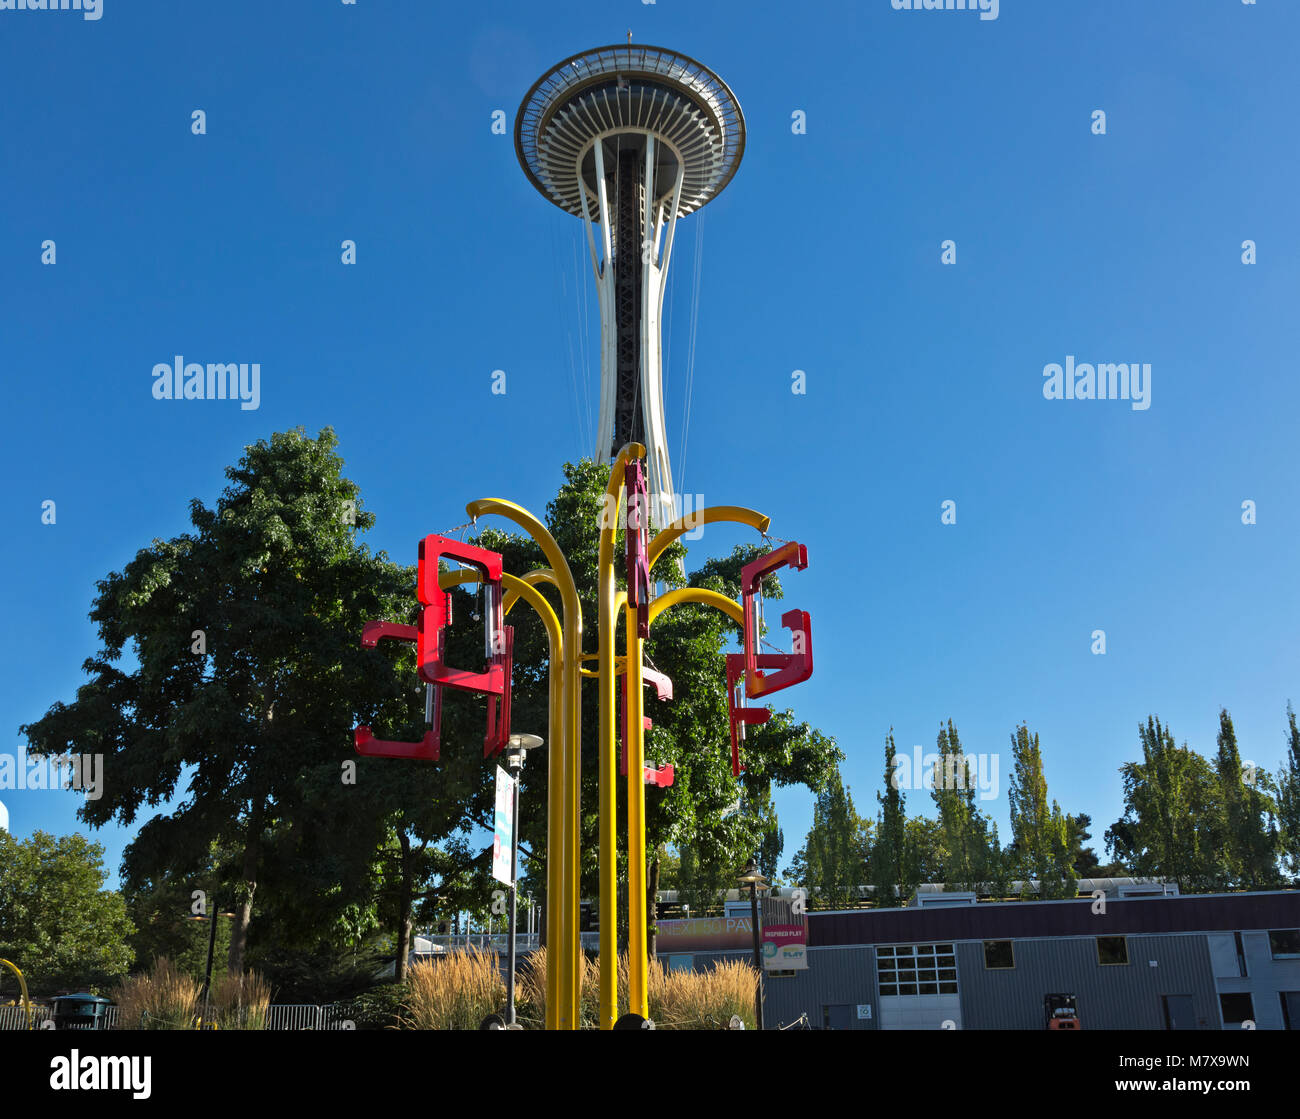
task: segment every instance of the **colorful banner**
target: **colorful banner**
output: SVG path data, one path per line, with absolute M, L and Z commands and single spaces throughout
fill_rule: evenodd
M 492 876 L 508 887 L 514 885 L 511 871 L 512 853 L 512 810 L 514 779 L 499 765 L 496 769 L 496 787 Z
M 764 970 L 799 970 L 807 968 L 807 942 L 806 927 L 803 923 L 763 925 L 761 929 L 761 942 Z
M 718 952 L 753 949 L 753 937 L 751 919 L 747 916 L 742 918 L 702 918 L 661 920 L 656 923 L 658 931 L 656 949 L 657 953 L 694 952 Z

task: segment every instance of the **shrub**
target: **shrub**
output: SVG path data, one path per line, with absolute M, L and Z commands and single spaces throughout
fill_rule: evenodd
M 149 972 L 125 980 L 112 994 L 118 1009 L 117 1028 L 129 1030 L 187 1030 L 193 1028 L 200 986 L 192 977 L 176 969 L 166 957 L 158 957 Z
M 648 971 L 648 1010 L 658 1029 L 725 1029 L 733 1015 L 739 1015 L 747 1030 L 755 1028 L 754 1006 L 756 973 L 749 963 L 738 960 L 719 962 L 707 971 L 668 971 L 659 960 L 650 960 Z M 545 1021 L 547 956 L 544 948 L 532 954 L 522 965 L 519 985 L 518 1016 L 523 1025 L 533 1028 L 543 1028 Z M 580 1028 L 594 1028 L 598 1020 L 599 984 L 599 960 L 583 955 L 580 1002 Z M 628 1003 L 628 956 L 619 957 L 618 997 L 621 1008 Z
M 433 1030 L 478 1029 L 485 1017 L 500 1011 L 505 1001 L 505 988 L 497 955 L 472 947 L 467 950 L 451 952 L 436 960 L 419 962 L 409 969 L 407 1012 L 401 1020 L 405 1028 Z
M 335 1009 L 335 1020 L 352 1020 L 357 1030 L 399 1029 L 402 1025 L 402 1016 L 406 1012 L 410 994 L 408 983 L 401 984 L 386 984 L 364 992 L 349 1000 L 338 1005 Z
M 209 1018 L 220 1030 L 264 1030 L 266 1026 L 267 1010 L 270 1000 L 270 986 L 259 973 L 253 971 L 242 975 L 228 974 L 213 981 L 209 1001 Z

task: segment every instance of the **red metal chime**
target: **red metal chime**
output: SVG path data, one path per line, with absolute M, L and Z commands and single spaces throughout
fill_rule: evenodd
M 728 708 L 731 736 L 733 774 L 739 776 L 741 769 L 739 744 L 744 740 L 744 726 L 765 723 L 770 717 L 770 708 L 746 706 L 743 700 L 773 693 L 807 680 L 813 671 L 810 617 L 806 611 L 792 609 L 781 615 L 782 626 L 792 632 L 792 653 L 762 653 L 759 648 L 761 639 L 761 620 L 758 615 L 758 596 L 762 577 L 786 565 L 800 571 L 808 565 L 806 545 L 791 542 L 750 562 L 742 568 L 743 653 L 726 655 Z
M 433 533 L 420 541 L 416 596 L 423 607 L 416 627 L 380 621 L 366 624 L 362 638 L 363 647 L 373 647 L 383 638 L 415 642 L 419 675 L 431 688 L 431 700 L 426 702 L 426 732 L 419 742 L 395 742 L 376 739 L 367 725 L 354 730 L 355 750 L 363 756 L 439 760 L 440 748 L 441 690 L 447 687 L 486 695 L 488 705 L 484 757 L 501 753 L 509 737 L 513 644 L 513 627 L 503 626 L 502 555 Z M 478 672 L 456 668 L 445 663 L 445 629 L 450 617 L 450 594 L 439 587 L 439 561 L 443 556 L 477 568 L 483 576 L 486 669 Z

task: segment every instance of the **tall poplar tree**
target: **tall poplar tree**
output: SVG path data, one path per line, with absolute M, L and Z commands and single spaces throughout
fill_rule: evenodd
M 947 856 L 943 877 L 947 886 L 966 891 L 976 891 L 1006 880 L 995 828 L 976 804 L 976 775 L 968 764 L 956 727 L 950 718 L 945 725 L 941 725 L 937 740 L 938 758 L 934 769 L 932 794 Z
M 870 849 L 872 824 L 857 813 L 850 790 L 843 782 L 837 767 L 815 802 L 813 823 L 790 871 L 797 881 L 808 888 L 820 904 L 834 907 L 856 904 L 859 899 L 858 886 L 865 882 L 867 858 Z
M 1038 734 L 1031 734 L 1023 723 L 1011 737 L 1013 765 L 1009 791 L 1010 815 L 1013 833 L 1014 871 L 1023 879 L 1036 879 L 1040 881 L 1039 896 L 1043 898 L 1070 898 L 1077 894 L 1077 885 L 1071 864 L 1070 828 L 1056 801 L 1049 802 Z
M 872 846 L 869 861 L 870 879 L 873 887 L 876 907 L 897 907 L 905 905 L 915 893 L 920 881 L 919 868 L 907 826 L 905 796 L 899 787 L 895 764 L 896 749 L 892 726 L 885 742 L 885 793 L 876 795 L 880 806 L 875 840 Z
M 1275 805 L 1266 792 L 1271 783 L 1267 773 L 1253 766 L 1248 775 L 1243 767 L 1231 717 L 1227 709 L 1221 709 L 1217 742 L 1216 769 L 1222 794 L 1224 844 L 1221 852 L 1229 882 L 1249 889 L 1263 889 L 1275 884 L 1277 879 L 1276 860 L 1277 838 L 1273 820 Z
M 1300 878 L 1300 730 L 1292 704 L 1287 704 L 1287 755 L 1278 780 L 1278 815 L 1281 851 L 1289 874 Z

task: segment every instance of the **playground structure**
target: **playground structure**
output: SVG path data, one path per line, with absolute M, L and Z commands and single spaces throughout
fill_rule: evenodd
M 743 649 L 725 660 L 733 774 L 740 776 L 745 727 L 767 721 L 769 710 L 748 704 L 807 679 L 812 673 L 811 627 L 807 611 L 788 610 L 781 622 L 792 634 L 792 652 L 762 652 L 761 582 L 780 567 L 806 568 L 806 547 L 787 543 L 744 567 L 742 601 L 705 589 L 682 587 L 654 597 L 650 573 L 666 548 L 688 532 L 710 523 L 733 522 L 767 533 L 770 518 L 743 506 L 708 507 L 682 515 L 674 493 L 664 420 L 659 323 L 677 219 L 704 206 L 733 178 L 743 153 L 745 132 L 740 106 L 720 77 L 676 51 L 630 44 L 585 51 L 560 62 L 533 84 L 516 115 L 515 148 L 526 175 L 549 201 L 584 221 L 601 312 L 601 396 L 597 459 L 613 456 L 597 541 L 597 652 L 584 652 L 584 620 L 571 567 L 546 526 L 524 507 L 495 497 L 466 505 L 471 521 L 490 514 L 510 520 L 539 546 L 549 566 L 517 576 L 504 571 L 500 555 L 434 534 L 421 542 L 416 589 L 422 613 L 415 627 L 375 621 L 364 627 L 363 645 L 389 639 L 415 643 L 420 677 L 426 684 L 425 733 L 419 742 L 380 741 L 364 726 L 355 730 L 355 749 L 364 756 L 439 761 L 441 690 L 448 687 L 484 694 L 488 705 L 484 755 L 495 756 L 509 737 L 513 631 L 504 620 L 521 600 L 538 613 L 549 638 L 546 944 L 548 949 L 546 1028 L 576 1029 L 580 1020 L 579 860 L 582 756 L 581 681 L 594 678 L 598 687 L 599 1029 L 613 1029 L 618 1019 L 617 781 L 626 781 L 628 1020 L 649 1018 L 648 995 L 645 787 L 671 787 L 674 769 L 644 764 L 644 687 L 653 686 L 660 703 L 672 701 L 672 680 L 644 666 L 643 647 L 659 614 L 682 602 L 719 608 L 743 628 Z M 444 663 L 448 591 L 467 582 L 483 584 L 486 668 L 470 672 Z M 624 529 L 626 589 L 618 589 L 615 549 L 618 530 Z M 536 587 L 554 585 L 561 599 L 560 617 Z M 622 676 L 622 751 L 616 743 L 618 677 Z M 439 572 L 440 557 L 466 566 L 467 570 Z M 619 613 L 624 615 L 624 651 L 616 650 Z
M 720 609 L 744 628 L 744 652 L 726 656 L 733 773 L 740 775 L 744 724 L 764 722 L 770 712 L 744 704 L 807 679 L 812 673 L 811 624 L 806 611 L 787 611 L 782 620 L 794 635 L 791 653 L 759 653 L 762 624 L 757 595 L 762 577 L 783 566 L 806 567 L 806 548 L 789 543 L 744 567 L 742 602 L 703 588 L 678 588 L 650 600 L 648 573 L 668 546 L 699 523 L 734 522 L 767 533 L 769 517 L 738 506 L 710 507 L 679 519 L 649 538 L 641 444 L 629 444 L 620 451 L 611 470 L 606 507 L 626 507 L 625 518 L 603 517 L 598 542 L 598 647 L 595 670 L 583 667 L 583 623 L 577 588 L 567 561 L 547 528 L 532 514 L 512 502 L 493 498 L 468 503 L 470 518 L 496 514 L 514 522 L 538 544 L 551 566 L 516 577 L 503 570 L 500 555 L 434 534 L 421 542 L 417 582 L 422 617 L 415 627 L 375 621 L 366 625 L 361 643 L 372 648 L 383 637 L 416 643 L 420 677 L 426 684 L 426 731 L 420 742 L 379 741 L 365 725 L 355 731 L 355 750 L 364 756 L 436 761 L 440 756 L 440 689 L 448 686 L 486 695 L 488 704 L 485 756 L 495 756 L 508 738 L 512 632 L 503 620 L 520 600 L 527 602 L 544 622 L 550 644 L 546 937 L 552 965 L 547 972 L 547 1028 L 577 1029 L 581 946 L 578 936 L 582 679 L 595 678 L 599 691 L 598 751 L 600 964 L 599 1026 L 609 1029 L 617 1022 L 617 780 L 621 769 L 627 790 L 629 1012 L 648 1018 L 644 803 L 646 785 L 670 786 L 672 769 L 645 766 L 642 690 L 648 679 L 662 698 L 670 694 L 671 682 L 645 670 L 642 647 L 660 613 L 680 603 L 693 602 Z M 486 671 L 473 672 L 448 666 L 443 659 L 447 591 L 466 582 L 484 584 Z M 628 590 L 617 589 L 614 547 L 617 528 L 625 527 Z M 615 699 L 620 675 L 624 677 L 623 764 L 615 739 Z M 536 587 L 544 582 L 555 586 L 561 596 L 562 621 Z M 471 570 L 438 572 L 440 557 L 463 561 Z M 619 610 L 625 614 L 623 655 L 615 651 Z

